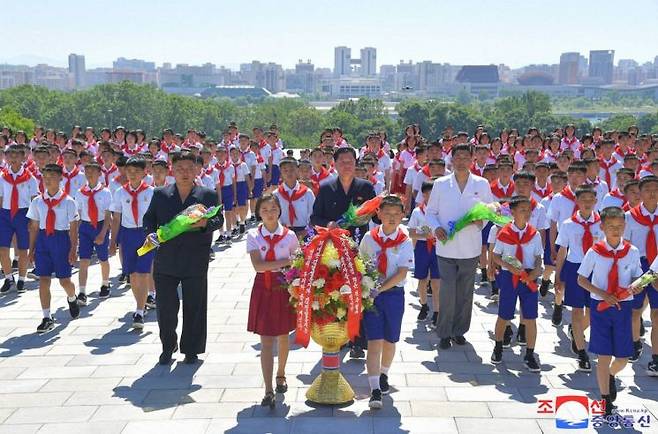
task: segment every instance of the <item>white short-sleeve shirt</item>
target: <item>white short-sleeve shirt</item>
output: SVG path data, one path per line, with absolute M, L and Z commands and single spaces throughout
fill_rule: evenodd
M 103 186 L 103 184 L 99 182 L 93 190 L 99 190 L 94 194 L 94 198 L 98 211 L 98 221 L 100 222 L 104 220 L 106 211 L 109 211 L 112 204 L 112 195 L 109 189 Z M 88 213 L 89 198 L 78 189 L 73 196 L 76 202 L 79 214 L 81 220 L 88 222 L 92 221 L 91 220 Z
M 280 222 L 284 225 L 294 227 L 305 227 L 309 225 L 315 199 L 315 196 L 311 189 L 307 189 L 303 196 L 296 200 L 292 201 L 293 207 L 295 211 L 295 218 L 294 222 L 290 222 L 288 202 L 282 195 L 277 188 L 273 193 L 278 199 L 281 206 L 281 211 Z M 287 193 L 290 198 L 295 192 L 301 188 L 300 184 L 296 183 L 292 190 L 284 183 L 278 188 L 283 188 Z
M 581 263 L 585 254 L 582 247 L 582 241 L 585 231 L 582 225 L 573 221 L 571 217 L 563 222 L 555 242 L 556 246 L 565 247 L 568 249 L 566 260 L 572 263 Z M 591 226 L 590 228 L 594 244 L 604 238 L 599 221 Z M 596 214 L 592 213 L 587 221 L 594 222 Z M 580 215 L 580 213 L 576 213 L 578 221 L 584 221 Z
M 540 233 L 537 231 L 531 240 L 527 244 L 522 244 L 521 249 L 523 253 L 523 267 L 526 269 L 534 269 L 536 257 L 543 257 L 544 250 Z M 497 254 L 503 256 L 516 256 L 517 245 L 508 244 L 496 238 L 493 251 Z M 512 230 L 518 233 L 522 238 L 528 228 L 528 224 L 525 228 L 520 229 L 513 224 L 511 225 Z
M 55 230 L 64 231 L 70 229 L 70 223 L 79 220 L 79 216 L 75 200 L 71 196 L 68 195 L 58 204 L 53 209 L 55 213 Z M 31 220 L 39 221 L 39 229 L 46 230 L 48 207 L 44 201 L 44 196 L 48 199 L 52 199 L 57 200 L 65 193 L 60 189 L 54 196 L 50 196 L 48 192 L 44 192 L 43 195 L 36 196 L 32 201 L 27 212 L 27 217 Z
M 603 291 L 607 290 L 608 280 L 608 274 L 613 263 L 613 259 L 601 256 L 592 249 L 589 249 L 584 258 L 578 270 L 578 274 L 587 278 L 591 277 L 592 284 Z M 632 245 L 627 255 L 618 261 L 618 277 L 619 287 L 628 288 L 634 279 L 642 275 L 639 250 Z M 620 242 L 615 251 L 622 250 L 624 242 Z M 634 299 L 632 294 L 620 301 L 628 301 Z M 591 293 L 591 299 L 603 300 L 595 294 Z M 605 241 L 607 250 L 613 250 L 611 246 Z
M 113 202 L 109 210 L 121 214 L 121 226 L 128 228 L 137 228 L 143 226 L 143 217 L 149 207 L 152 196 L 153 196 L 154 188 L 150 186 L 137 195 L 138 205 L 138 221 L 135 223 L 132 211 L 132 195 L 128 193 L 125 187 L 121 187 L 114 192 L 113 198 Z M 127 188 L 131 188 L 129 185 Z
M 385 276 L 381 276 L 382 280 L 388 279 L 396 273 L 399 268 L 405 267 L 408 269 L 414 268 L 414 250 L 412 240 L 408 238 L 395 247 L 390 248 L 386 250 L 387 267 Z M 381 248 L 373 238 L 369 230 L 362 239 L 359 247 L 360 253 L 369 257 L 376 264 Z M 400 231 L 407 232 L 400 226 L 397 231 L 393 232 L 390 236 L 386 236 L 383 232 L 381 225 L 376 229 L 383 242 L 390 238 L 396 239 Z M 406 283 L 406 277 L 395 286 L 404 287 Z
M 246 237 L 246 246 L 248 254 L 255 250 L 259 251 L 261 259 L 265 260 L 269 245 L 264 237 L 270 237 L 274 235 L 282 235 L 285 229 L 280 223 L 274 233 L 269 232 L 264 225 L 248 230 Z M 290 258 L 299 247 L 299 242 L 294 232 L 287 229 L 287 235 L 280 240 L 275 246 L 274 251 L 276 260 L 280 260 Z
M 559 232 L 564 221 L 573 215 L 574 210 L 576 206 L 575 202 L 564 196 L 560 193 L 556 193 L 552 199 L 548 213 L 549 220 L 556 222 L 557 226 Z
M 29 208 L 33 197 L 39 194 L 39 183 L 33 175 L 28 180 L 17 185 L 18 195 L 18 208 L 20 209 Z M 23 167 L 16 173 L 11 171 L 10 167 L 6 167 L 6 172 L 0 172 L 0 196 L 2 196 L 2 209 L 11 209 L 11 196 L 13 188 L 13 185 L 5 180 L 3 174 L 7 173 L 15 179 L 23 175 L 24 171 L 28 170 Z
M 633 245 L 638 248 L 642 257 L 646 257 L 646 239 L 649 231 L 649 227 L 638 223 L 632 215 L 630 211 L 625 212 L 626 218 L 626 222 L 624 234 L 624 239 L 628 240 Z M 653 220 L 658 216 L 658 207 L 653 214 L 649 212 L 643 204 L 640 205 L 640 210 L 643 215 L 648 217 Z M 658 238 L 658 225 L 655 225 L 653 229 L 657 240 Z

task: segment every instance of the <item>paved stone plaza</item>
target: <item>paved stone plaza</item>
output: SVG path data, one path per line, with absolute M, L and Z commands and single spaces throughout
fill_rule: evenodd
M 114 285 L 111 299 L 100 301 L 95 292 L 100 283 L 98 267 L 94 267 L 90 277 L 90 303 L 76 321 L 70 321 L 62 288 L 53 284 L 53 307 L 58 325 L 53 332 L 39 337 L 34 332 L 42 316 L 35 282 L 30 282 L 28 291 L 19 297 L 13 291 L 0 299 L 0 433 L 178 433 L 342 433 L 346 434 L 415 432 L 452 433 L 533 433 L 557 431 L 553 414 L 537 414 L 537 400 L 572 394 L 598 397 L 594 374 L 576 373 L 576 364 L 569 350 L 566 325 L 557 331 L 550 323 L 551 295 L 541 301 L 537 352 L 542 363 L 541 375 L 528 373 L 523 366 L 517 345 L 504 352 L 504 363 L 496 367 L 489 363 L 496 307 L 486 299 L 487 287 L 477 288 L 468 345 L 438 352 L 436 335 L 416 319 L 418 308 L 415 292 L 408 288 L 402 339 L 389 377 L 393 391 L 384 401 L 385 409 L 372 412 L 367 406 L 369 392 L 363 360 L 347 360 L 341 368 L 357 393 L 357 401 L 343 408 L 317 407 L 305 402 L 305 392 L 319 370 L 320 348 L 313 343 L 308 349 L 294 348 L 290 353 L 287 375 L 290 388 L 273 412 L 260 406 L 263 390 L 258 353 L 258 336 L 246 332 L 247 313 L 253 272 L 242 240 L 227 250 L 219 249 L 209 275 L 209 330 L 207 352 L 196 366 L 184 365 L 180 354 L 171 366 L 157 366 L 160 347 L 155 312 L 148 313 L 143 333 L 129 331 L 130 315 L 135 305 L 129 288 Z M 622 386 L 616 403 L 621 407 L 648 409 L 652 416 L 651 427 L 636 431 L 658 432 L 658 379 L 647 377 L 644 370 L 649 359 L 647 346 L 640 362 L 627 367 L 620 375 Z M 118 261 L 113 258 L 114 276 Z

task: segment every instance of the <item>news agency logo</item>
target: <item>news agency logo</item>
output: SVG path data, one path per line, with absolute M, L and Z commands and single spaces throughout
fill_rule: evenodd
M 638 427 L 645 428 L 650 426 L 650 415 L 646 408 L 636 409 L 617 409 L 613 415 L 605 416 L 605 400 L 590 400 L 587 396 L 575 395 L 561 395 L 552 400 L 538 400 L 537 414 L 555 414 L 555 426 L 559 429 L 583 429 L 591 427 L 598 428 L 605 426 L 612 428 L 634 428 L 637 423 Z

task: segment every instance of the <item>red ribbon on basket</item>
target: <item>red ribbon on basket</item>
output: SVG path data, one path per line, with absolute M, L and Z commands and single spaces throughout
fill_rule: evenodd
M 313 298 L 312 285 L 318 265 L 327 242 L 331 241 L 339 253 L 339 259 L 341 263 L 341 270 L 351 290 L 348 296 L 347 331 L 349 339 L 353 340 L 359 333 L 359 325 L 361 317 L 361 305 L 360 284 L 357 271 L 354 265 L 354 254 L 350 248 L 349 239 L 350 233 L 346 230 L 337 228 L 331 229 L 315 226 L 316 234 L 304 251 L 304 255 L 307 260 L 302 271 L 296 318 L 296 343 L 306 347 L 309 343 L 311 331 L 312 307 Z

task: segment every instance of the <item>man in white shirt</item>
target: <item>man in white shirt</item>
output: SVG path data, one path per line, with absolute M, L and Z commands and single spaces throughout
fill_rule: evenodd
M 471 174 L 469 170 L 472 159 L 472 153 L 469 145 L 458 145 L 452 148 L 453 173 L 442 177 L 435 181 L 427 206 L 427 222 L 439 242 L 436 248 L 441 272 L 442 286 L 439 296 L 440 308 L 437 327 L 437 333 L 441 339 L 439 348 L 446 349 L 451 348 L 451 337 L 459 345 L 464 345 L 466 341 L 463 335 L 470 329 L 475 273 L 481 251 L 481 223 L 472 224 L 455 234 L 452 240 L 447 241 L 451 224 L 459 219 L 477 202 L 490 203 L 494 201 L 489 182 L 484 178 Z

